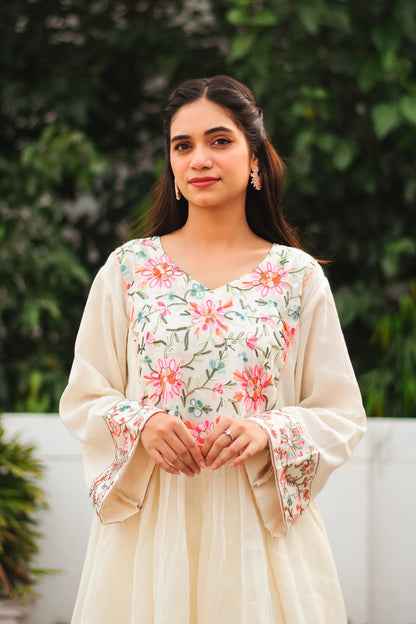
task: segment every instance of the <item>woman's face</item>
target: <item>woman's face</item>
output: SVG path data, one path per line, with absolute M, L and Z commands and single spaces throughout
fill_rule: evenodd
M 182 106 L 173 117 L 171 127 L 170 161 L 173 173 L 181 193 L 189 201 L 189 207 L 195 206 L 230 207 L 235 205 L 241 208 L 245 207 L 245 200 L 250 171 L 257 163 L 257 159 L 251 156 L 249 147 L 244 134 L 237 126 L 226 109 L 204 98 L 200 98 L 192 103 Z

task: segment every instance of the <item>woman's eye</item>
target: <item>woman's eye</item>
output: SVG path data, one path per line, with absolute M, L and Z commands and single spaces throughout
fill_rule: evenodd
M 185 143 L 179 143 L 174 147 L 175 151 L 184 151 L 190 147 L 189 144 Z
M 228 139 L 223 137 L 224 138 L 219 138 L 214 141 L 214 144 L 221 145 L 226 145 L 231 143 L 231 140 Z

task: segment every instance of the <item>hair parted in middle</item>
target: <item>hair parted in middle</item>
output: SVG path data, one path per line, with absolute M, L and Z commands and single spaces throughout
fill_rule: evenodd
M 248 183 L 246 199 L 246 216 L 248 224 L 252 231 L 260 237 L 273 243 L 278 243 L 300 248 L 302 247 L 294 230 L 285 220 L 282 213 L 282 201 L 285 171 L 285 166 L 268 138 L 264 127 L 262 111 L 257 105 L 252 93 L 244 84 L 228 76 L 218 75 L 212 77 L 189 80 L 183 83 L 171 94 L 163 111 L 162 118 L 167 164 L 166 171 L 157 184 L 155 190 L 155 199 L 150 210 L 151 227 L 146 233 L 147 236 L 168 234 L 182 227 L 186 222 L 188 215 L 188 201 L 183 197 L 178 201 L 175 196 L 175 185 L 173 173 L 170 164 L 170 132 L 172 120 L 177 111 L 183 106 L 204 98 L 226 109 L 233 121 L 245 135 L 251 154 L 257 156 L 259 169 L 261 173 L 262 187 L 258 192 Z

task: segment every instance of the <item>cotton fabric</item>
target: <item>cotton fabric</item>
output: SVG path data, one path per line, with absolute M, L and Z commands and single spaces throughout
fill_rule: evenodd
M 195 624 L 222 623 L 301 624 L 346 624 L 346 616 L 336 572 L 315 497 L 324 486 L 331 472 L 349 457 L 366 427 L 360 395 L 344 342 L 330 288 L 318 262 L 300 250 L 275 244 L 257 267 L 232 282 L 211 291 L 180 269 L 165 253 L 159 237 L 131 241 L 113 252 L 93 283 L 78 334 L 73 368 L 59 408 L 65 425 L 83 443 L 86 479 L 97 514 L 93 525 L 72 624 Z M 270 445 L 240 467 L 205 470 L 193 477 L 171 475 L 156 467 L 140 443 L 140 434 L 149 417 L 162 410 L 182 419 L 200 446 L 219 417 L 250 418 L 265 430 Z

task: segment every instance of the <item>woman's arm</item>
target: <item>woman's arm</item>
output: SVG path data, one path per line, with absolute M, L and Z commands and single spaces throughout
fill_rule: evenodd
M 71 433 L 81 441 L 83 448 L 85 476 L 96 512 L 104 523 L 121 521 L 141 508 L 154 464 L 139 442 L 141 432 L 148 419 L 161 409 L 125 398 L 128 378 L 129 323 L 126 294 L 113 253 L 95 278 L 88 297 L 75 345 L 75 356 L 68 383 L 61 399 L 60 414 L 64 423 Z
M 268 436 L 268 451 L 263 451 L 246 462 L 246 468 L 263 521 L 273 536 L 284 535 L 290 526 L 299 518 L 311 499 L 323 488 L 333 470 L 347 460 L 365 431 L 365 416 L 360 393 L 348 354 L 331 291 L 319 266 L 304 287 L 300 320 L 295 340 L 297 348 L 290 356 L 297 358 L 293 379 L 287 377 L 288 366 L 282 373 L 280 385 L 294 384 L 295 396 L 300 398 L 292 405 L 283 405 L 281 409 L 272 410 L 249 419 L 260 425 Z

